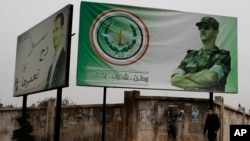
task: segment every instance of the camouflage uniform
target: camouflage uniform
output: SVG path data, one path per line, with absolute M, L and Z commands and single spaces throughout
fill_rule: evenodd
M 177 70 L 181 70 L 182 73 L 185 74 L 198 72 L 204 69 L 211 69 L 215 65 L 221 66 L 222 70 L 223 70 L 222 74 L 224 73 L 217 83 L 211 87 L 205 88 L 202 90 L 213 91 L 218 91 L 220 92 L 225 91 L 225 87 L 227 79 L 227 77 L 231 69 L 230 65 L 231 63 L 230 52 L 226 50 L 221 50 L 217 47 L 213 48 L 215 49 L 210 50 L 206 50 L 202 49 L 198 50 L 189 50 L 188 49 L 187 54 L 185 57 L 181 62 L 182 63 L 178 66 Z M 181 72 L 179 71 L 175 71 L 173 75 Z M 217 71 L 215 70 L 214 70 L 215 72 Z

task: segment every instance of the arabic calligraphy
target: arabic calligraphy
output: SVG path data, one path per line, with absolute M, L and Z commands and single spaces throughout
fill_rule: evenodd
M 32 83 L 36 83 L 40 81 L 39 78 L 40 73 L 43 74 L 43 69 L 40 70 L 40 67 L 42 66 L 38 66 L 37 71 L 33 71 L 33 74 L 29 72 L 27 72 L 27 66 L 32 65 L 27 62 L 26 61 L 22 67 L 21 71 L 23 75 L 19 78 L 17 78 L 15 83 L 16 87 L 15 86 L 16 91 L 18 91 L 18 87 L 27 88 L 32 85 L 30 84 Z M 48 32 L 46 32 L 40 37 L 38 41 L 36 41 L 32 42 L 31 47 L 31 48 L 28 52 L 27 58 L 28 57 L 30 60 L 32 54 L 36 54 L 38 53 L 40 54 L 36 56 L 39 61 L 41 62 L 45 61 L 45 60 L 49 53 L 49 49 L 50 47 L 48 45 L 43 47 L 42 48 L 41 45 L 45 40 L 47 38 Z M 34 48 L 38 48 L 37 52 L 35 52 Z M 31 37 L 25 34 L 25 36 L 29 37 L 31 41 Z M 18 83 L 20 83 L 20 86 L 18 86 Z M 23 36 L 20 40 L 24 38 Z M 41 48 L 40 50 L 40 46 Z
M 133 80 L 136 81 L 134 82 L 141 81 L 148 82 L 149 78 L 142 75 L 137 76 L 136 74 Z
M 48 53 L 49 49 L 48 45 L 46 49 L 42 49 L 40 52 L 40 61 L 43 61 Z
M 92 70 L 87 73 L 86 74 L 86 78 L 89 80 L 97 81 L 101 81 L 102 80 L 106 82 L 104 83 L 113 82 L 113 83 L 116 82 L 116 83 L 123 82 L 130 82 L 137 83 L 139 82 L 144 83 L 148 83 L 149 81 L 148 73 L 130 72 L 124 71 L 126 72 L 121 71 L 105 70 Z
M 41 44 L 41 40 L 42 41 L 47 37 L 48 33 L 49 32 L 46 33 L 42 36 L 40 40 L 35 43 L 33 41 L 32 46 L 30 52 L 29 51 L 28 56 L 30 56 L 33 50 L 33 48 L 35 48 L 40 42 Z
M 119 74 L 117 71 L 113 76 L 112 74 L 112 79 L 121 80 L 129 80 L 129 76 L 126 72 L 123 76 L 123 74 Z
M 107 73 L 101 72 L 97 72 L 99 71 L 95 72 L 90 72 L 87 74 L 87 78 L 98 78 L 107 79 Z
M 31 83 L 39 78 L 39 73 L 40 69 L 38 69 L 37 73 L 34 74 L 29 77 L 26 78 L 22 77 L 21 86 L 25 88 L 27 88 L 29 85 Z

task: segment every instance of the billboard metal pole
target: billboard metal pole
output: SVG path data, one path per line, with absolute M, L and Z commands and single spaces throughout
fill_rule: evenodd
M 213 109 L 213 92 L 209 92 L 209 108 Z
M 27 109 L 27 95 L 24 95 L 23 98 L 22 112 L 22 118 L 26 119 L 26 115 L 27 111 L 26 113 Z
M 102 117 L 102 141 L 105 141 L 105 129 L 106 115 L 106 91 L 107 89 L 108 88 L 104 87 L 103 100 L 103 109 L 102 114 L 103 112 Z
M 56 115 L 55 120 L 54 135 L 54 141 L 60 141 L 60 121 L 61 109 L 62 93 L 62 88 L 58 88 L 57 90 L 57 94 L 56 107 Z

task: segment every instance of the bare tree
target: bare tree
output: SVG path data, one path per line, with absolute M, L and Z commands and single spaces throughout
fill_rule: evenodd
M 48 98 L 46 98 L 43 100 L 37 102 L 37 107 L 47 107 L 49 102 L 56 102 L 56 98 L 52 97 Z M 71 98 L 67 97 L 62 100 L 62 105 L 65 106 L 71 105 L 75 105 L 75 104 L 72 100 Z

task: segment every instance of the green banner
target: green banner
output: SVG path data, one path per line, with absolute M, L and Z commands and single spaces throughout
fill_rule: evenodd
M 129 88 L 163 89 L 172 90 L 236 93 L 238 92 L 237 61 L 237 18 L 231 17 L 168 10 L 138 7 L 98 3 L 82 2 L 80 12 L 79 46 L 78 51 L 77 78 L 77 85 L 82 86 L 112 87 Z

